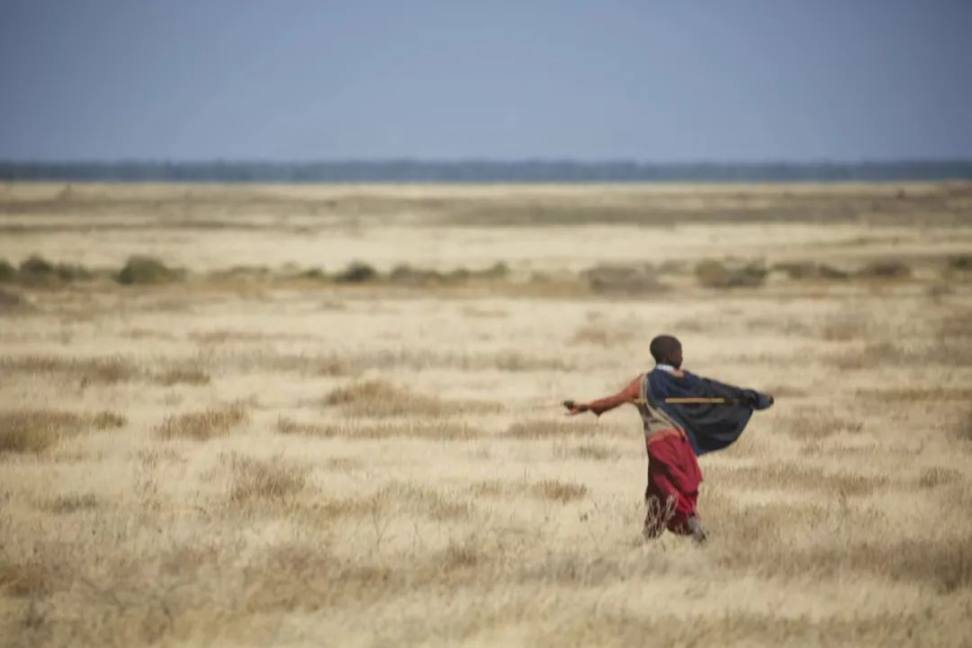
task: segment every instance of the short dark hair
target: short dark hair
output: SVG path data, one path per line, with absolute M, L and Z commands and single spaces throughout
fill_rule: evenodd
M 669 335 L 659 335 L 652 339 L 650 346 L 650 350 L 651 354 L 657 363 L 666 363 L 674 353 L 681 350 L 681 344 L 679 340 L 673 336 Z

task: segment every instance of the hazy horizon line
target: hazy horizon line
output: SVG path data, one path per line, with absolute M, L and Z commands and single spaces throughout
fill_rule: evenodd
M 0 161 L 0 180 L 82 182 L 86 181 L 151 182 L 306 183 L 595 183 L 676 182 L 925 181 L 972 180 L 972 159 L 921 159 L 845 161 L 710 161 L 651 162 L 621 159 L 596 161 L 572 159 L 442 159 L 388 158 L 303 161 L 216 159 L 206 160 L 138 160 Z
M 71 165 L 78 164 L 265 164 L 307 165 L 322 164 L 374 164 L 397 163 L 430 164 L 529 164 L 536 163 L 594 165 L 629 164 L 643 166 L 681 166 L 714 165 L 750 166 L 763 165 L 885 165 L 908 164 L 972 164 L 972 156 L 948 157 L 915 156 L 895 158 L 871 158 L 865 157 L 853 159 L 831 158 L 824 157 L 808 159 L 786 158 L 762 158 L 758 159 L 732 158 L 654 159 L 646 158 L 618 157 L 591 158 L 554 156 L 504 157 L 472 156 L 447 157 L 392 156 L 372 157 L 271 158 L 251 157 L 227 157 L 216 156 L 193 158 L 142 157 L 90 158 L 12 158 L 0 157 L 0 164 Z

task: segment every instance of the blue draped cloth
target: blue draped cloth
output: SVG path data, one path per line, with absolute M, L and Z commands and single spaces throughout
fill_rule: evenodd
M 682 378 L 663 370 L 656 369 L 650 372 L 646 384 L 646 399 L 655 407 L 661 410 L 684 429 L 697 456 L 727 447 L 736 441 L 744 430 L 754 410 L 766 409 L 774 403 L 772 397 L 754 390 L 729 385 L 684 371 Z M 691 397 L 724 398 L 732 402 L 728 404 L 668 404 L 665 398 Z

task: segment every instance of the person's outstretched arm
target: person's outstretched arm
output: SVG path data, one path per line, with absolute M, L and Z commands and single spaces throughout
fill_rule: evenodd
M 638 376 L 629 385 L 619 392 L 613 395 L 585 403 L 572 401 L 567 401 L 564 403 L 567 408 L 570 415 L 575 415 L 589 411 L 599 416 L 603 413 L 623 404 L 637 400 L 640 396 L 641 383 L 642 377 Z

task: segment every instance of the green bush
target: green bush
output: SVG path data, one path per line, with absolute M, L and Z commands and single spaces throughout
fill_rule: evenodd
M 32 255 L 22 262 L 19 267 L 18 278 L 19 282 L 31 286 L 50 286 L 58 282 L 58 278 L 55 271 L 55 267 L 49 262 L 38 255 Z
M 962 255 L 953 256 L 948 259 L 948 267 L 953 270 L 962 271 L 968 271 L 972 270 L 972 254 L 960 254 Z
M 19 271 L 22 277 L 41 277 L 53 275 L 55 269 L 53 265 L 38 255 L 32 255 L 20 264 Z
M 375 280 L 378 276 L 378 272 L 370 265 L 366 263 L 358 261 L 354 261 L 343 271 L 336 276 L 335 280 L 342 283 L 362 283 Z
M 4 259 L 0 259 L 0 282 L 11 282 L 15 280 L 18 272 L 14 266 Z
M 123 285 L 146 284 L 158 284 L 176 280 L 180 274 L 174 269 L 167 266 L 156 258 L 147 256 L 131 256 L 117 275 L 117 281 Z

